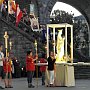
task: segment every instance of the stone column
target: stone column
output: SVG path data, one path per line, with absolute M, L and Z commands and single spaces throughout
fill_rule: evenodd
M 88 23 L 87 24 L 88 30 L 89 38 L 88 36 L 89 40 L 88 39 L 89 43 L 88 41 L 89 44 L 89 58 L 90 56 L 90 31 Z

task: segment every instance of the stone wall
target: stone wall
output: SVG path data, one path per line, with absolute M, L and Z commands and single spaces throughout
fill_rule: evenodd
M 12 28 L 4 23 L 5 22 L 0 21 L 0 42 L 4 43 L 2 44 L 5 45 L 4 41 L 4 37 L 2 36 L 4 36 L 4 32 L 7 31 L 9 36 L 8 42 L 11 40 L 12 42 L 12 48 L 10 52 L 12 54 L 9 54 L 13 57 L 17 57 L 18 60 L 25 60 L 26 55 L 26 51 L 32 49 L 34 51 L 35 51 L 34 48 L 34 43 L 33 43 L 30 41 L 25 37 L 21 34 L 16 31 Z M 3 46 L 3 50 L 5 53 L 5 46 Z M 9 44 L 10 43 L 8 43 L 8 47 L 10 47 Z M 11 49 L 9 48 L 8 48 L 9 50 Z
M 90 79 L 90 66 L 75 66 L 74 70 L 75 68 L 74 72 L 75 70 L 75 78 L 78 79 Z

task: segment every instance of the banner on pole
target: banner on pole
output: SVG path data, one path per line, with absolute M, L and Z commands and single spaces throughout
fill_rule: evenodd
M 14 10 L 12 8 L 12 2 L 15 4 L 15 1 L 11 1 L 13 2 L 9 1 L 8 2 L 8 13 L 10 14 L 14 14 Z
M 39 31 L 39 27 L 38 18 L 32 18 L 31 21 L 31 27 L 33 31 Z

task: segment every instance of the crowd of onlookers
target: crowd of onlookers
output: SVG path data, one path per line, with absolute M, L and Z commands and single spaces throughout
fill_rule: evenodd
M 29 30 L 33 30 L 34 31 L 35 30 L 39 32 L 39 34 L 41 37 L 42 40 L 45 35 L 43 35 L 43 32 L 40 32 L 43 30 L 43 26 L 42 28 L 38 23 L 38 19 L 36 19 L 35 15 L 28 13 L 28 12 L 27 8 L 24 8 L 20 11 L 22 11 L 23 15 L 21 19 L 21 21 L 18 26 L 21 30 L 27 32 L 29 35 L 29 32 L 32 32 Z M 16 24 L 16 13 L 10 14 L 8 12 L 7 2 L 4 2 L 0 7 L 1 10 L 0 11 L 1 11 L 0 14 L 2 17 L 3 18 L 8 21 L 15 26 Z M 33 34 L 31 37 L 32 38 L 36 36 L 38 36 Z M 34 27 L 34 30 L 33 29 Z M 30 34 L 31 36 L 31 33 Z M 39 38 L 38 37 L 38 39 L 39 39 Z
M 32 19 L 36 17 L 35 16 L 34 14 L 32 15 L 28 13 L 27 8 L 25 8 L 21 10 L 23 14 L 22 19 L 21 17 L 21 21 L 25 23 L 26 25 L 30 26 L 32 22 Z M 4 1 L 3 4 L 0 5 L 0 11 L 2 15 L 5 19 L 9 19 L 8 16 L 9 16 L 8 5 L 8 1 Z M 15 17 L 16 17 L 16 12 L 13 11 L 12 15 Z

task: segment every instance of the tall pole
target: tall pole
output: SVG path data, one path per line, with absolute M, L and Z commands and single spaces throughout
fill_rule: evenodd
M 8 57 L 8 50 L 7 52 L 8 48 L 8 37 L 9 37 L 7 33 L 7 32 L 6 30 L 4 35 L 5 41 L 5 45 L 6 53 L 6 57 Z
M 55 54 L 55 27 L 53 27 L 53 44 L 54 56 Z
M 67 60 L 67 25 L 65 25 L 65 52 L 66 62 Z
M 37 63 L 38 63 L 36 59 L 36 74 L 37 84 L 37 88 L 38 86 L 38 67 Z M 35 44 L 36 54 L 37 56 L 37 41 L 35 39 Z
M 73 63 L 73 26 L 71 26 L 71 48 L 70 46 L 71 50 L 71 63 Z
M 49 28 L 47 24 L 47 59 L 49 56 Z

